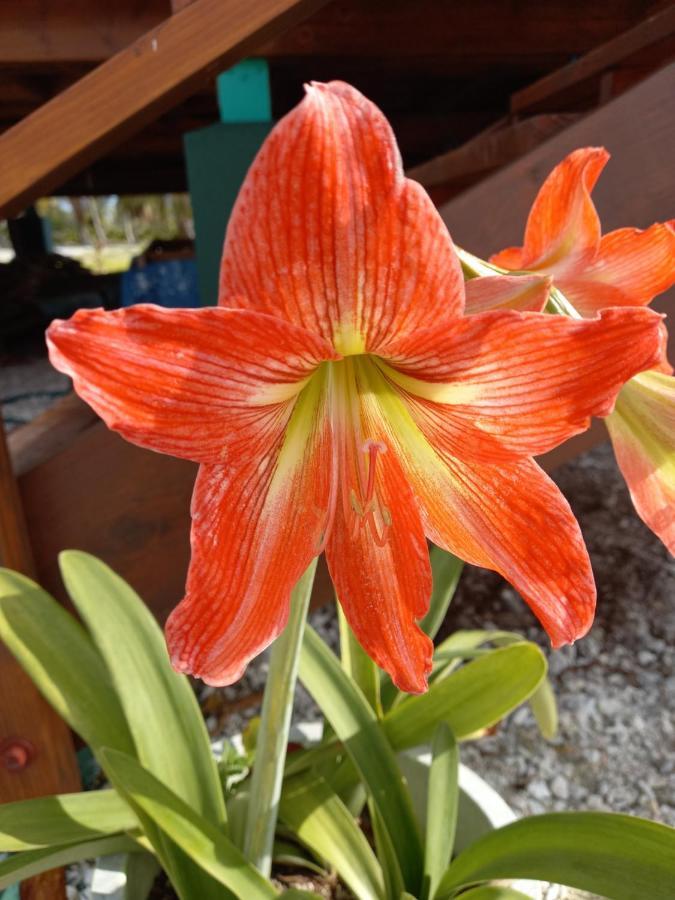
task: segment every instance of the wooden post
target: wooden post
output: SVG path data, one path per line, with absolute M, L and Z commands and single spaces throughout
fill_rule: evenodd
M 6 802 L 54 793 L 77 791 L 81 787 L 70 730 L 46 702 L 6 648 L 0 645 L 0 684 L 3 688 L 0 705 L 0 800 Z M 19 496 L 5 440 L 4 426 L 0 416 L 0 562 L 29 576 L 33 574 L 34 565 Z M 65 897 L 65 878 L 63 869 L 56 869 L 23 882 L 21 889 L 21 900 L 55 900 Z

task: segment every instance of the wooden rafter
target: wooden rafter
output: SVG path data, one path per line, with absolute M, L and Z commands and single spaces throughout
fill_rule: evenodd
M 675 3 L 611 40 L 592 50 L 580 58 L 513 94 L 510 106 L 511 114 L 518 115 L 544 109 L 556 111 L 564 107 L 565 100 L 582 86 L 592 80 L 598 81 L 599 91 L 605 90 L 609 96 L 603 97 L 600 93 L 599 100 L 609 99 L 612 92 L 600 80 L 602 76 L 618 68 L 637 69 L 637 79 L 665 62 L 675 58 Z
M 265 40 L 321 5 L 322 0 L 197 0 L 168 19 L 0 136 L 0 216 L 12 216 L 50 190 L 192 93 L 204 79 L 235 62 Z
M 655 4 L 646 0 L 624 0 L 620 2 L 588 4 L 587 0 L 547 0 L 544 11 L 540 0 L 520 0 L 516 3 L 496 3 L 492 0 L 383 0 L 334 0 L 328 7 L 311 16 L 299 27 L 272 39 L 261 51 L 270 58 L 321 56 L 351 58 L 454 59 L 464 70 L 469 65 L 492 63 L 501 66 L 517 63 L 560 65 L 573 54 L 579 55 L 639 23 Z M 187 5 L 185 0 L 2 0 L 0 22 L 0 65 L 87 61 L 100 63 L 161 22 L 173 8 Z

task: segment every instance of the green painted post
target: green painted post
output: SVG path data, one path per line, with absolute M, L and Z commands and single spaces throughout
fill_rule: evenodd
M 252 59 L 243 62 L 218 76 L 216 85 L 221 122 L 183 135 L 188 182 L 193 211 L 197 264 L 201 301 L 203 305 L 215 305 L 217 301 L 219 267 L 226 226 L 241 184 L 252 161 L 272 127 L 268 66 L 265 60 Z

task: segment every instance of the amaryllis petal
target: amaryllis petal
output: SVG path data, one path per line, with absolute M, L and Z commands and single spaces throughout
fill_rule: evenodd
M 519 270 L 523 268 L 523 247 L 507 247 L 489 257 L 489 261 L 495 265 L 508 270 Z
M 671 553 L 675 554 L 675 378 L 659 372 L 650 371 L 640 374 L 626 384 L 619 396 L 614 413 L 606 420 L 617 461 L 628 486 L 637 512 L 650 529 L 660 538 Z
M 340 493 L 326 550 L 327 561 L 339 601 L 356 636 L 368 654 L 389 674 L 400 689 L 410 692 L 424 692 L 432 663 L 433 644 L 415 623 L 427 612 L 431 590 L 431 574 L 427 545 L 415 499 L 403 473 L 394 446 L 369 385 L 369 375 L 375 374 L 372 361 L 363 360 L 337 363 L 335 377 L 342 382 L 334 387 L 341 402 L 334 414 L 337 445 Z
M 497 309 L 514 309 L 519 311 L 542 312 L 547 302 L 552 280 L 549 276 L 532 274 L 520 276 L 499 276 L 479 277 L 471 279 L 465 283 L 466 299 L 465 314 L 474 314 Z
M 266 455 L 250 455 L 236 472 L 219 464 L 201 466 L 192 502 L 192 555 L 185 598 L 173 612 L 166 625 L 167 642 L 174 667 L 218 686 L 232 683 L 241 676 L 249 660 L 263 650 L 282 630 L 288 618 L 290 592 L 319 549 L 327 526 L 331 481 L 331 458 L 329 423 L 325 406 L 325 375 L 320 372 L 302 392 L 294 407 L 288 429 Z
M 250 169 L 230 219 L 225 243 L 220 282 L 220 303 L 257 309 L 277 315 L 330 339 L 339 352 L 347 354 L 382 350 L 392 336 L 421 327 L 425 322 L 443 320 L 462 314 L 464 298 L 462 273 L 446 228 L 421 185 L 405 179 L 393 133 L 383 114 L 354 88 L 339 82 L 308 85 L 305 100 L 275 127 Z
M 582 315 L 592 316 L 600 310 L 610 306 L 639 306 L 649 304 L 653 298 L 669 288 L 675 283 L 675 231 L 667 224 L 656 224 L 645 230 L 630 228 L 619 229 L 603 236 L 596 256 L 580 271 L 558 279 L 558 284 L 568 298 Z
M 425 529 L 432 542 L 464 558 L 499 572 L 517 589 L 545 628 L 555 648 L 573 642 L 587 632 L 593 621 L 596 593 L 590 562 L 579 527 L 565 499 L 547 475 L 529 458 L 506 465 L 494 466 L 471 463 L 440 453 L 434 474 L 417 472 L 411 483 L 422 506 Z
M 266 452 L 285 428 L 292 400 L 322 360 L 336 358 L 331 346 L 319 337 L 289 323 L 256 312 L 215 308 L 171 310 L 149 305 L 140 305 L 117 311 L 80 310 L 68 321 L 54 321 L 46 333 L 51 362 L 56 368 L 72 377 L 76 392 L 93 407 L 110 428 L 142 447 L 200 462 L 237 462 L 240 453 Z
M 631 376 L 656 364 L 662 353 L 661 316 L 644 309 L 610 309 L 594 320 L 575 320 L 541 314 L 500 311 L 465 317 L 449 329 L 438 326 L 398 340 L 392 347 L 393 359 L 379 363 L 387 378 L 404 392 L 410 411 L 419 428 L 438 449 L 463 459 L 491 463 L 543 453 L 590 426 L 590 416 L 607 416 L 620 389 Z
M 537 195 L 528 217 L 522 251 L 516 267 L 531 270 L 542 270 L 559 275 L 581 267 L 595 256 L 600 239 L 600 223 L 590 193 L 610 156 L 604 148 L 583 148 L 570 153 L 550 174 Z M 514 255 L 512 247 L 503 254 L 498 253 L 491 257 L 493 264 L 513 269 Z
M 420 431 L 400 393 L 393 389 L 379 370 L 373 370 L 370 393 L 377 397 L 383 418 L 388 424 L 387 438 L 390 448 L 396 451 L 420 508 L 425 532 L 432 541 L 471 563 L 498 571 L 516 587 L 541 621 L 556 647 L 582 636 L 592 624 L 595 601 L 595 589 L 590 563 L 578 525 L 567 503 L 556 487 L 531 459 L 524 459 L 497 466 L 462 461 L 433 446 Z

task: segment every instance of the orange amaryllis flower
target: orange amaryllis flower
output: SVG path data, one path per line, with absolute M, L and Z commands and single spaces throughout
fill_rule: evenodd
M 623 228 L 601 236 L 599 219 L 589 194 L 610 156 L 602 147 L 575 150 L 553 170 L 540 190 L 528 217 L 523 248 L 508 248 L 490 258 L 492 263 L 502 268 L 547 274 L 579 315 L 592 316 L 612 306 L 643 306 L 675 283 L 675 232 L 672 221 L 656 224 L 647 229 Z M 622 390 L 615 411 L 606 420 L 618 463 L 625 478 L 638 514 L 673 554 L 675 550 L 675 383 L 665 357 L 665 350 L 657 371 L 631 379 Z
M 551 172 L 538 193 L 527 220 L 523 246 L 505 249 L 490 257 L 492 263 L 504 269 L 543 273 L 552 276 L 556 285 L 582 316 L 591 317 L 604 308 L 619 306 L 643 306 L 675 283 L 675 232 L 669 223 L 658 223 L 645 230 L 625 227 L 601 236 L 600 219 L 591 198 L 591 192 L 610 155 L 604 148 L 582 148 L 571 153 Z
M 291 589 L 311 560 L 324 548 L 339 600 L 362 646 L 404 691 L 423 691 L 431 664 L 432 644 L 415 623 L 427 611 L 431 582 L 426 537 L 471 562 L 503 573 L 527 599 L 557 646 L 583 634 L 592 622 L 595 594 L 588 557 L 575 519 L 556 487 L 531 459 L 588 426 L 589 416 L 606 414 L 625 379 L 655 363 L 660 351 L 659 317 L 647 310 L 610 311 L 601 321 L 575 321 L 512 309 L 463 317 L 465 285 L 448 231 L 422 188 L 404 177 L 394 137 L 383 115 L 352 87 L 335 83 L 311 85 L 303 102 L 273 129 L 249 172 L 229 223 L 223 258 L 219 308 L 168 311 L 145 305 L 117 312 L 83 311 L 49 328 L 50 354 L 55 366 L 73 377 L 75 388 L 113 428 L 140 445 L 201 462 L 193 499 L 192 555 L 186 595 L 166 624 L 173 665 L 215 684 L 229 684 L 284 627 Z

